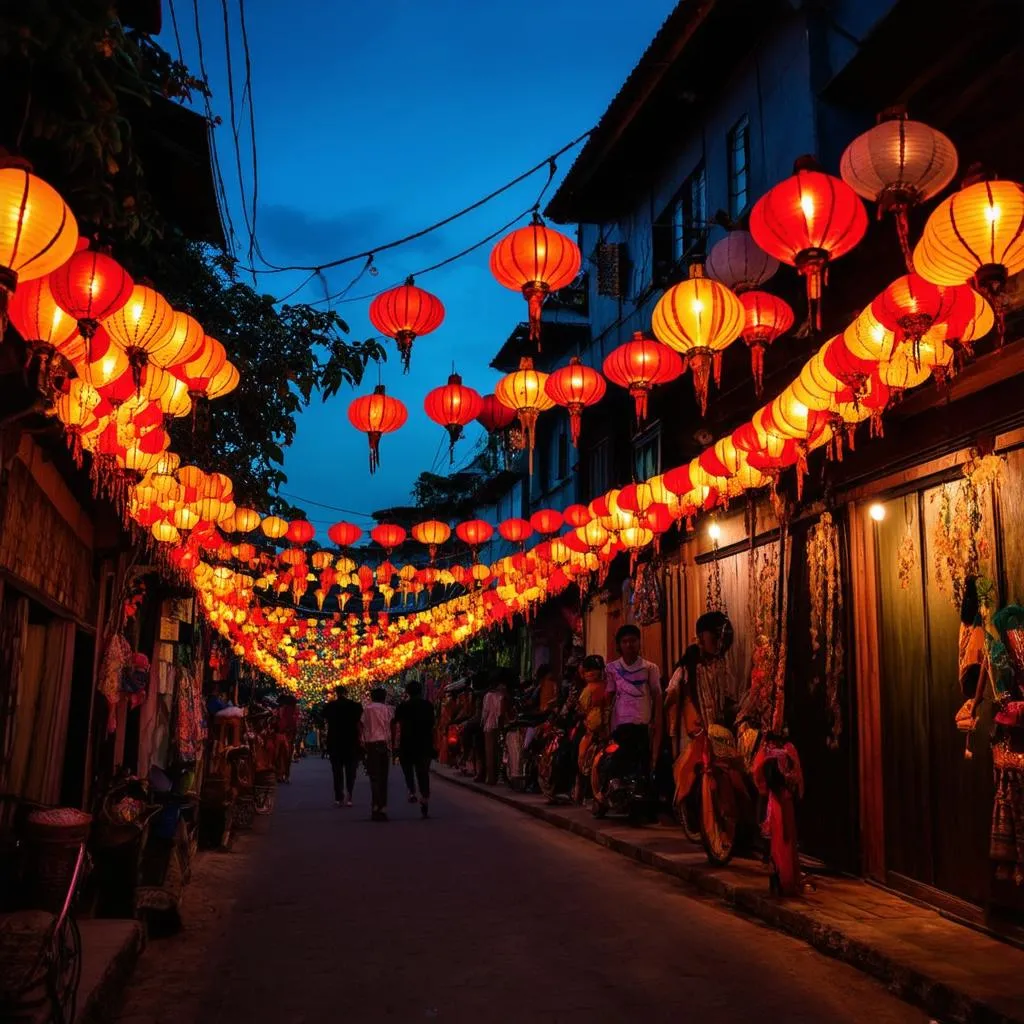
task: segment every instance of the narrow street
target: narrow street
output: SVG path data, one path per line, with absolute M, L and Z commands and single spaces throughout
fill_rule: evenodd
M 360 777 L 355 808 L 338 810 L 331 801 L 328 762 L 310 758 L 296 766 L 291 787 L 281 787 L 268 834 L 245 837 L 237 853 L 205 855 L 198 864 L 180 936 L 150 942 L 119 1016 L 120 1024 L 168 1024 L 267 1021 L 295 1024 L 316 1021 L 462 1021 L 653 1022 L 704 1019 L 720 1022 L 777 1021 L 926 1021 L 926 1016 L 889 995 L 880 984 L 798 942 L 687 895 L 668 878 L 476 795 L 438 781 L 431 820 L 420 821 L 418 808 L 407 805 L 398 769 L 392 775 L 390 823 L 369 823 L 367 779 Z

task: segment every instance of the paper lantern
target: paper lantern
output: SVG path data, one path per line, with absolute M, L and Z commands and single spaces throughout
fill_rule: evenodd
M 404 372 L 408 373 L 413 343 L 416 337 L 428 334 L 440 326 L 444 317 L 444 306 L 437 297 L 415 285 L 412 276 L 403 285 L 384 292 L 376 297 L 371 304 L 369 312 L 370 320 L 377 330 L 395 340 L 403 365 Z
M 484 520 L 476 519 L 459 523 L 456 527 L 456 536 L 475 551 L 490 539 L 493 534 L 493 527 Z
M 229 520 L 222 525 L 226 532 L 237 533 L 250 533 L 260 525 L 260 515 L 254 509 L 237 507 Z
M 288 530 L 288 522 L 281 518 L 276 516 L 269 516 L 264 518 L 261 524 L 261 528 L 264 535 L 271 539 L 275 540 L 284 537 Z
M 56 190 L 32 173 L 28 163 L 0 152 L 0 338 L 6 330 L 8 300 L 19 284 L 46 276 L 61 266 L 74 254 L 78 241 L 78 227 L 70 209 Z
M 958 161 L 955 146 L 944 134 L 921 122 L 910 120 L 904 110 L 895 108 L 881 114 L 876 125 L 852 141 L 841 156 L 840 171 L 843 180 L 859 195 L 878 204 L 880 213 L 890 212 L 895 216 L 899 241 L 909 270 L 913 270 L 909 241 L 907 210 L 934 197 L 952 181 L 956 173 Z
M 495 395 L 490 394 L 482 396 L 482 408 L 476 419 L 490 434 L 503 430 L 516 421 L 516 411 L 502 404 Z
M 414 539 L 428 547 L 431 563 L 435 560 L 438 547 L 449 539 L 451 535 L 451 528 L 446 524 L 436 520 L 428 520 L 412 526 L 412 535 Z
M 634 399 L 637 427 L 641 426 L 648 416 L 648 401 L 652 387 L 670 382 L 680 376 L 685 368 L 679 353 L 637 330 L 630 340 L 613 350 L 604 361 L 603 372 L 608 379 L 626 389 Z
M 713 365 L 718 379 L 721 352 L 740 336 L 744 323 L 744 309 L 738 297 L 725 286 L 706 277 L 700 264 L 691 264 L 689 278 L 667 290 L 656 305 L 652 318 L 652 330 L 660 341 L 682 354 L 689 364 L 702 414 L 706 413 L 710 375 Z
M 330 526 L 327 533 L 330 540 L 341 548 L 347 548 L 355 544 L 362 535 L 362 529 L 355 525 L 344 521 L 341 521 Z
M 821 328 L 821 300 L 825 271 L 830 262 L 849 252 L 862 238 L 867 228 L 867 215 L 862 201 L 850 186 L 841 180 L 819 171 L 813 159 L 805 157 L 796 162 L 793 176 L 776 185 L 757 201 L 750 214 L 750 231 L 758 245 L 772 256 L 795 267 L 806 280 L 811 324 L 817 328 Z
M 510 518 L 503 521 L 498 528 L 500 534 L 506 541 L 516 544 L 523 544 L 533 534 L 533 528 L 529 521 L 521 518 Z
M 149 361 L 151 353 L 159 353 L 171 335 L 174 327 L 174 312 L 169 302 L 153 288 L 138 284 L 133 287 L 129 299 L 112 313 L 103 318 L 103 325 L 112 338 L 125 349 L 136 377 Z
M 163 343 L 149 355 L 152 362 L 164 368 L 188 362 L 196 357 L 204 347 L 206 335 L 201 325 L 192 317 L 182 311 L 172 311 L 171 324 Z
M 211 377 L 205 390 L 205 396 L 207 400 L 212 401 L 223 397 L 235 390 L 240 381 L 240 375 L 238 370 L 230 361 L 226 361 L 220 369 Z
M 540 412 L 553 408 L 555 403 L 546 393 L 545 386 L 548 375 L 534 369 L 532 358 L 523 356 L 518 370 L 503 377 L 494 389 L 497 400 L 517 414 L 522 428 L 529 455 L 529 474 L 532 476 L 536 424 Z
M 545 535 L 556 533 L 561 527 L 564 521 L 562 514 L 553 509 L 541 509 L 531 515 L 530 520 L 531 527 L 538 533 Z
M 212 379 L 224 366 L 227 360 L 226 350 L 218 340 L 206 334 L 201 349 L 187 361 L 169 366 L 169 371 L 185 383 L 194 401 L 204 397 Z
M 446 385 L 429 391 L 424 401 L 424 409 L 429 418 L 444 427 L 448 432 L 450 443 L 449 447 L 450 461 L 454 465 L 454 446 L 462 435 L 463 428 L 475 419 L 483 410 L 483 399 L 477 391 L 463 384 L 461 376 L 453 372 L 449 377 Z
M 307 521 L 302 519 L 298 519 L 290 522 L 286 534 L 286 539 L 294 546 L 300 547 L 310 542 L 315 535 L 315 529 L 313 525 Z
M 396 524 L 382 523 L 370 531 L 370 537 L 386 551 L 389 556 L 393 549 L 403 543 L 407 535 L 405 529 Z
M 585 505 L 579 504 L 574 504 L 567 507 L 563 512 L 563 516 L 567 525 L 577 528 L 584 526 L 592 517 L 590 511 Z
M 705 269 L 708 276 L 739 294 L 747 290 L 759 288 L 776 273 L 779 267 L 779 262 L 759 247 L 750 233 L 744 230 L 734 230 L 729 232 L 711 248 L 705 263 Z
M 785 301 L 764 291 L 749 290 L 740 294 L 739 298 L 744 310 L 744 322 L 741 335 L 750 350 L 752 371 L 755 382 L 755 392 L 760 399 L 763 388 L 764 358 L 765 350 L 779 337 L 792 327 L 794 320 L 793 311 Z
M 570 435 L 574 447 L 578 444 L 583 409 L 599 402 L 606 392 L 606 384 L 604 378 L 594 369 L 584 365 L 578 357 L 573 356 L 567 366 L 556 370 L 550 374 L 545 382 L 545 391 L 548 397 L 557 404 L 567 408 L 570 419 Z
M 9 305 L 10 320 L 29 348 L 33 357 L 39 359 L 41 374 L 44 378 L 53 352 L 63 352 L 77 335 L 77 322 L 58 305 L 49 284 L 49 275 L 24 282 L 12 296 Z
M 380 464 L 379 447 L 382 435 L 399 430 L 407 422 L 408 414 L 406 407 L 400 400 L 387 395 L 383 384 L 378 384 L 370 395 L 361 396 L 355 399 L 348 407 L 348 418 L 356 429 L 366 433 L 368 437 L 370 454 L 369 461 L 371 476 Z
M 570 238 L 544 225 L 536 213 L 532 224 L 512 232 L 495 245 L 490 258 L 490 270 L 500 284 L 512 290 L 521 291 L 528 303 L 529 319 L 529 336 L 531 341 L 540 340 L 540 321 L 542 304 L 549 293 L 557 291 L 573 282 L 581 267 L 581 252 Z

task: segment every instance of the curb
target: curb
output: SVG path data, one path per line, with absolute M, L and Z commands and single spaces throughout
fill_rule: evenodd
M 74 1024 L 96 1024 L 108 1020 L 130 982 L 145 945 L 143 930 L 138 922 L 132 921 L 130 931 L 125 937 L 112 957 L 106 964 L 101 976 L 94 982 L 89 990 L 84 992 L 80 989 Z
M 1024 1024 L 1024 1020 L 1008 1016 L 982 1000 L 956 989 L 835 926 L 826 925 L 804 911 L 770 897 L 760 888 L 737 885 L 712 873 L 677 863 L 663 855 L 601 831 L 584 823 L 569 819 L 542 805 L 526 804 L 496 788 L 482 788 L 471 781 L 433 770 L 434 777 L 493 800 L 676 878 L 689 887 L 711 896 L 725 904 L 805 942 L 821 953 L 846 963 L 884 983 L 893 994 L 924 1009 L 940 1021 L 954 1024 Z

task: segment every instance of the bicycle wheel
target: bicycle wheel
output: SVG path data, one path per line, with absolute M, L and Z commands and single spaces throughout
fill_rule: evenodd
M 713 766 L 701 776 L 701 792 L 700 838 L 709 862 L 718 866 L 725 866 L 730 862 L 735 852 L 737 819 L 734 795 L 727 772 Z
M 681 827 L 685 836 L 691 843 L 702 844 L 701 817 L 702 813 L 701 786 L 697 785 L 681 802 L 673 804 L 673 811 L 676 821 Z
M 71 1024 L 75 1020 L 78 989 L 80 984 L 82 971 L 82 951 L 80 930 L 73 915 L 69 913 L 60 932 L 54 936 L 48 975 L 47 986 L 53 1010 L 52 1019 L 55 1024 Z

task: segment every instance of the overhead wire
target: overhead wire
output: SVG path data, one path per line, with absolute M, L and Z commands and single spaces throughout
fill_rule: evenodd
M 245 9 L 245 0 L 238 0 L 241 35 L 245 72 L 245 78 L 243 92 L 243 108 L 247 94 L 248 102 L 252 174 L 250 248 L 248 254 L 249 263 L 253 263 L 253 252 L 258 246 L 256 234 L 257 226 L 257 210 L 259 190 L 259 179 L 256 134 L 256 124 L 252 83 L 252 70 L 251 53 L 249 45 Z

